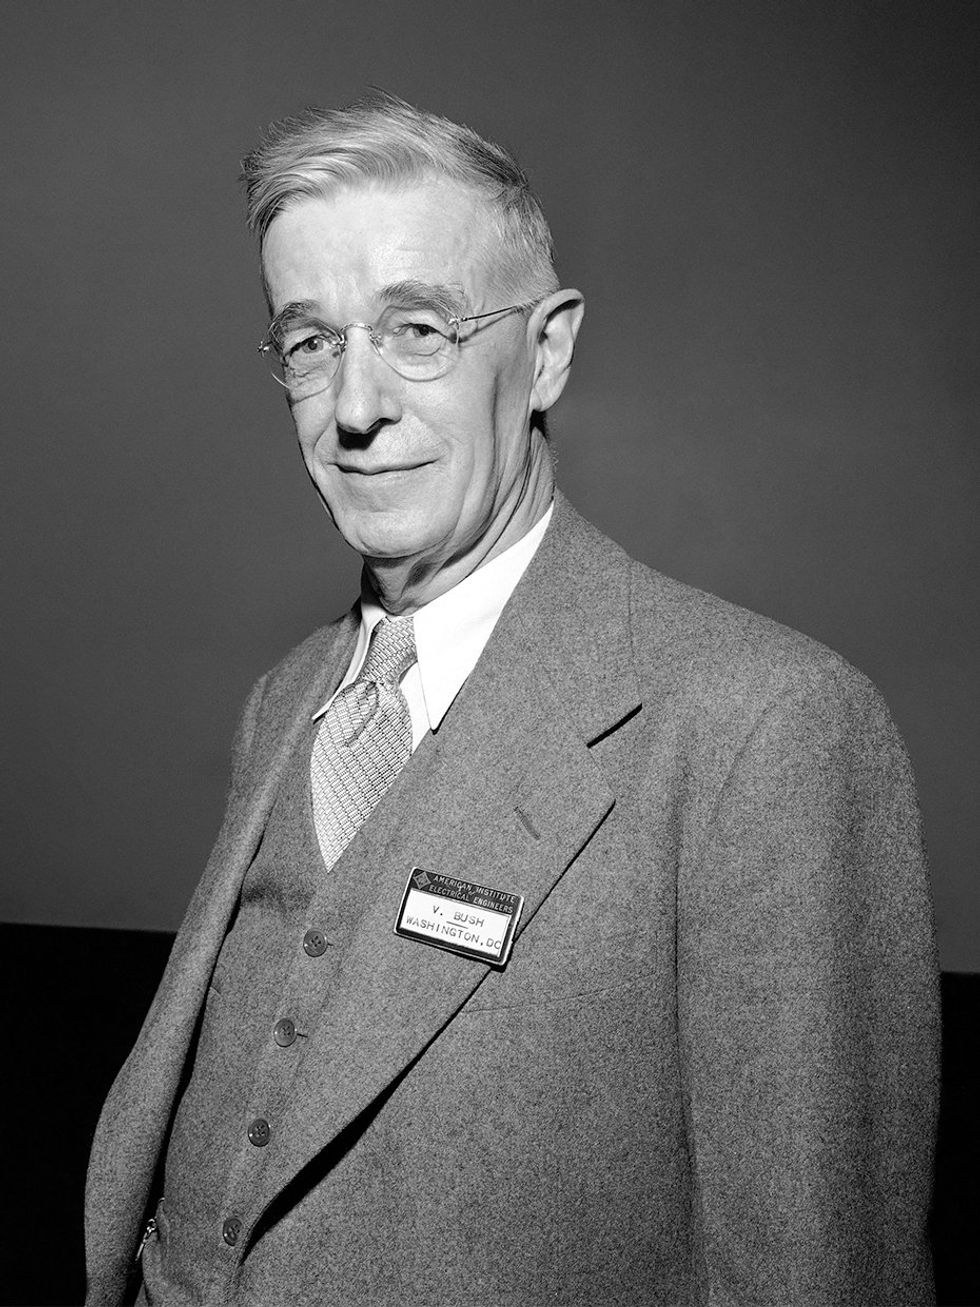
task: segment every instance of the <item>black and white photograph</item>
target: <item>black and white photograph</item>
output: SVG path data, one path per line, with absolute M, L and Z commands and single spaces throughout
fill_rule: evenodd
M 977 1030 L 980 1026 L 980 95 L 977 10 L 959 3 L 577 0 L 129 3 L 10 0 L 0 37 L 6 366 L 3 372 L 3 851 L 0 940 L 7 1035 L 2 1107 L 0 1307 L 976 1307 L 980 1302 Z

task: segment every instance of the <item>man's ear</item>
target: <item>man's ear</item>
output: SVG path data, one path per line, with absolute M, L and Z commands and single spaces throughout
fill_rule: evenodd
M 584 298 L 578 290 L 564 289 L 553 293 L 538 304 L 529 321 L 529 329 L 534 335 L 535 363 L 534 378 L 529 399 L 529 413 L 546 411 L 557 401 L 565 386 L 572 361 L 576 337 L 584 314 Z

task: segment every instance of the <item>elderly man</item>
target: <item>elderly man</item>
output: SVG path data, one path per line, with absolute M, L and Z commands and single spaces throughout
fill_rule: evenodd
M 665 1304 L 927 1304 L 933 1295 L 925 1227 L 936 1098 L 936 983 L 929 903 L 912 781 L 903 747 L 874 688 L 837 656 L 792 631 L 648 571 L 585 522 L 557 490 L 543 420 L 568 378 L 583 297 L 558 286 L 546 221 L 512 157 L 467 129 L 385 96 L 339 111 L 313 111 L 277 126 L 244 165 L 250 220 L 259 235 L 272 322 L 262 350 L 284 388 L 308 473 L 336 527 L 364 561 L 360 601 L 257 682 L 240 721 L 227 817 L 140 1037 L 108 1099 L 94 1144 L 88 1189 L 89 1302 L 168 1304 Z

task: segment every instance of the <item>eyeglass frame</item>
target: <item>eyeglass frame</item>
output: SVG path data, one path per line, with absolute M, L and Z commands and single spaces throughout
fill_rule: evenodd
M 336 365 L 324 381 L 323 389 L 330 385 L 338 374 L 342 360 L 348 345 L 347 333 L 352 326 L 366 330 L 377 355 L 396 375 L 407 381 L 424 382 L 438 379 L 448 374 L 453 368 L 458 357 L 458 351 L 461 343 L 459 329 L 462 324 L 517 311 L 525 311 L 537 307 L 541 300 L 523 302 L 471 315 L 450 315 L 445 322 L 454 329 L 455 336 L 452 343 L 455 352 L 451 362 L 445 371 L 428 378 L 416 378 L 404 376 L 383 354 L 375 332 L 375 325 L 357 321 L 349 322 L 339 329 L 326 327 L 337 339 L 339 346 Z M 270 351 L 276 351 L 281 361 L 284 356 L 272 336 L 268 335 L 259 345 L 256 350 L 268 358 Z M 275 381 L 286 390 L 290 390 L 288 383 L 277 376 L 270 367 L 270 374 Z

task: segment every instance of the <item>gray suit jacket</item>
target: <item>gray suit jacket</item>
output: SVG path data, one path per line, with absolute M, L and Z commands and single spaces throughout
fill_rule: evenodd
M 662 577 L 631 560 L 559 499 L 554 523 L 438 734 L 418 751 L 344 857 L 372 889 L 356 922 L 334 1006 L 304 1060 L 292 1117 L 266 1173 L 266 1219 L 243 1233 L 238 1300 L 252 1303 L 559 1304 L 930 1304 L 933 1290 L 925 1229 L 937 1095 L 937 988 L 930 909 L 912 780 L 903 747 L 873 686 L 837 656 L 795 632 Z M 146 1212 L 189 1046 L 221 942 L 292 745 L 348 663 L 356 630 L 350 616 L 312 636 L 256 685 L 240 722 L 226 819 L 137 1044 L 110 1093 L 93 1146 L 86 1210 L 91 1303 L 119 1303 Z M 527 903 L 510 960 L 503 971 L 392 934 L 400 893 L 415 864 L 524 895 Z

